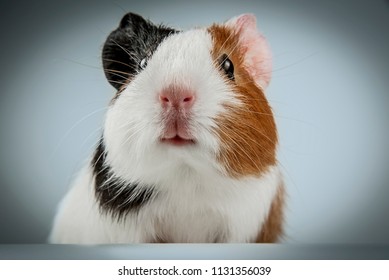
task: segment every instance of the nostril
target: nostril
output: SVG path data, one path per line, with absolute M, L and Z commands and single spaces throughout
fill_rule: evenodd
M 193 100 L 193 96 L 187 96 L 189 97 L 185 97 L 183 100 L 184 103 L 187 103 L 192 101 Z
M 169 103 L 170 101 L 168 97 L 164 96 L 161 95 L 160 98 L 161 102 L 165 103 Z

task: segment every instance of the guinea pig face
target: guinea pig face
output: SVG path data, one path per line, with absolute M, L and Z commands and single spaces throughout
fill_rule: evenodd
M 239 177 L 259 174 L 275 162 L 276 130 L 271 110 L 263 91 L 270 79 L 270 56 L 265 40 L 256 30 L 254 17 L 249 15 L 234 18 L 222 25 L 214 25 L 208 28 L 178 32 L 162 26 L 156 26 L 134 14 L 128 14 L 123 19 L 119 26 L 108 38 L 103 51 L 103 60 L 106 74 L 109 80 L 118 90 L 107 113 L 103 136 L 108 164 L 120 177 L 130 180 L 146 181 L 151 177 L 172 176 L 178 170 L 195 170 L 201 172 L 215 171 L 233 177 Z

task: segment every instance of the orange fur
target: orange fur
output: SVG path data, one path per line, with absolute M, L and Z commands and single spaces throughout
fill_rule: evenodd
M 217 61 L 222 54 L 227 54 L 234 65 L 234 81 L 226 80 L 230 85 L 237 98 L 244 105 L 240 106 L 229 104 L 223 104 L 227 110 L 227 114 L 220 115 L 215 118 L 218 125 L 216 132 L 221 140 L 222 146 L 220 153 L 218 156 L 220 162 L 226 169 L 230 176 L 237 178 L 250 175 L 257 176 L 266 170 L 268 166 L 276 164 L 276 157 L 277 135 L 275 123 L 272 112 L 262 89 L 258 87 L 253 79 L 245 68 L 243 61 L 246 48 L 239 43 L 239 34 L 235 33 L 232 29 L 225 26 L 213 25 L 208 29 L 213 39 L 214 47 L 212 51 L 212 56 L 215 62 Z

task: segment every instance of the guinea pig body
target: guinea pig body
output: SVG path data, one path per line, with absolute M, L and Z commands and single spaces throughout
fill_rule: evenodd
M 271 65 L 270 53 L 264 37 L 258 32 L 253 15 L 244 15 L 234 18 L 223 24 L 181 32 L 162 26 L 157 26 L 134 14 L 127 14 L 120 23 L 119 27 L 110 34 L 103 49 L 103 63 L 106 77 L 118 91 L 111 103 L 106 116 L 103 134 L 90 163 L 83 171 L 61 204 L 50 238 L 53 243 L 127 243 L 152 242 L 277 242 L 282 234 L 284 195 L 283 180 L 276 161 L 277 133 L 273 115 L 263 90 L 270 81 Z

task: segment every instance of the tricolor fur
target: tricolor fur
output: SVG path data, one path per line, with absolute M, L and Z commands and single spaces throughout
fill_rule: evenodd
M 244 15 L 231 19 L 227 23 L 183 32 L 162 26 L 157 26 L 134 14 L 127 14 L 122 20 L 118 28 L 109 35 L 103 50 L 103 65 L 108 80 L 118 91 L 112 101 L 106 117 L 103 134 L 89 166 L 85 168 L 61 204 L 50 239 L 53 243 L 201 242 L 275 242 L 282 236 L 284 193 L 282 178 L 276 160 L 277 134 L 273 114 L 265 96 L 264 91 L 270 80 L 271 60 L 269 49 L 264 38 L 257 30 L 254 15 Z M 233 75 L 226 75 L 221 66 L 227 58 L 233 63 Z

